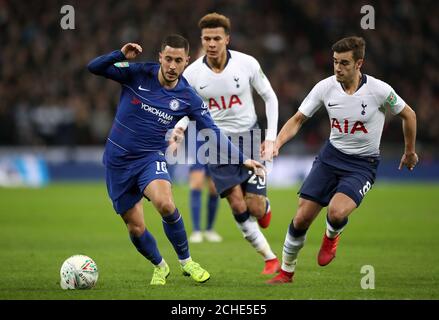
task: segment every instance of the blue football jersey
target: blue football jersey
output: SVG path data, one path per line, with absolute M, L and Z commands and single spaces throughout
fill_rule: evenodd
M 141 158 L 150 153 L 160 151 L 164 152 L 169 143 L 165 140 L 166 134 L 184 115 L 197 122 L 198 129 L 210 128 L 214 130 L 219 138 L 220 130 L 215 124 L 203 101 L 192 88 L 184 77 L 180 77 L 176 86 L 172 89 L 165 89 L 158 80 L 159 64 L 151 62 L 141 63 L 128 63 L 123 53 L 118 50 L 109 54 L 97 57 L 88 64 L 89 71 L 121 83 L 122 90 L 117 111 L 106 145 L 104 156 L 104 163 L 108 166 L 119 166 L 128 161 Z

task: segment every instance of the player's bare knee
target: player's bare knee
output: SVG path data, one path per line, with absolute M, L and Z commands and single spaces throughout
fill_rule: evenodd
M 328 209 L 328 217 L 331 222 L 336 223 L 341 223 L 345 220 L 348 215 L 348 211 L 347 209 L 340 206 L 329 206 Z
M 175 210 L 175 205 L 171 199 L 164 199 L 159 201 L 155 204 L 156 208 L 162 216 L 164 216 L 172 214 Z
M 205 180 L 203 171 L 195 170 L 197 171 L 193 171 L 190 173 L 189 184 L 191 189 L 194 190 L 199 190 L 201 191 L 203 189 Z
M 245 202 L 244 200 L 239 198 L 240 197 L 233 196 L 229 196 L 227 199 L 231 208 L 233 212 L 240 213 L 247 211 L 247 207 Z
M 144 233 L 145 229 L 145 224 L 140 222 L 129 222 L 131 223 L 127 223 L 127 228 L 130 235 L 137 237 L 139 237 Z
M 229 202 L 231 208 L 233 212 L 240 213 L 244 212 L 248 210 L 246 205 L 245 202 L 246 201 L 231 201 L 233 202 Z
M 304 200 L 300 197 L 299 201 L 296 215 L 293 220 L 294 226 L 297 229 L 301 230 L 308 229 L 319 212 L 320 211 L 320 207 L 319 206 L 318 210 L 312 207 L 308 201 Z
M 294 226 L 297 229 L 301 230 L 308 229 L 311 225 L 315 217 L 313 213 L 308 210 L 307 211 L 305 206 L 299 206 L 297 213 L 293 220 Z
M 202 190 L 204 185 L 204 181 L 202 180 L 194 180 L 190 182 L 190 189 L 195 190 L 203 191 Z
M 236 192 L 231 192 L 227 197 L 227 201 L 229 202 L 230 208 L 231 208 L 233 212 L 240 213 L 247 211 L 247 206 L 245 201 L 242 195 L 242 193 Z

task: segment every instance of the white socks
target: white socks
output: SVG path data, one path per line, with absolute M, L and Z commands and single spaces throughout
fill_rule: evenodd
M 161 262 L 157 265 L 158 267 L 163 268 L 167 265 L 166 261 L 162 258 Z
M 264 257 L 264 260 L 270 260 L 276 258 L 276 255 L 272 251 L 264 235 L 260 230 L 258 225 L 254 218 L 250 217 L 250 218 L 243 222 L 242 223 L 238 222 L 237 223 L 238 228 L 240 229 L 244 237 L 256 250 L 260 254 Z
M 285 271 L 289 272 L 294 273 L 297 262 L 297 256 L 300 250 L 303 246 L 306 238 L 305 234 L 299 237 L 293 237 L 287 230 L 287 232 L 283 248 L 282 264 L 281 268 Z
M 181 260 L 179 259 L 180 264 L 184 266 L 186 263 L 192 260 L 191 257 L 188 257 L 188 258 Z

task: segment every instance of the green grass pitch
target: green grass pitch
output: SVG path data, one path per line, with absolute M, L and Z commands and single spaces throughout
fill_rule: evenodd
M 216 227 L 225 240 L 221 243 L 190 244 L 191 256 L 212 273 L 210 281 L 200 285 L 181 275 L 176 256 L 164 234 L 159 215 L 148 202 L 144 206 L 146 224 L 156 238 L 162 254 L 172 269 L 165 287 L 153 287 L 149 285 L 152 269 L 152 265 L 138 253 L 130 242 L 123 221 L 113 212 L 104 184 L 79 184 L 54 184 L 41 189 L 0 189 L 0 299 L 216 299 L 253 299 L 258 300 L 281 299 L 439 299 L 439 210 L 437 204 L 439 193 L 439 184 L 378 184 L 369 192 L 360 208 L 354 212 L 340 242 L 336 259 L 326 267 L 318 267 L 316 258 L 325 226 L 324 211 L 309 229 L 306 244 L 300 254 L 294 284 L 279 286 L 269 286 L 264 282 L 271 277 L 261 275 L 263 260 L 242 237 L 236 226 L 225 200 L 221 201 Z M 59 270 L 63 261 L 71 255 L 80 253 L 92 256 L 99 268 L 100 274 L 97 286 L 91 290 L 63 291 L 59 285 Z M 272 225 L 264 232 L 275 253 L 280 257 L 286 230 L 297 206 L 297 188 L 273 189 L 269 190 L 273 214 Z M 176 203 L 183 215 L 188 233 L 191 229 L 187 187 L 175 185 L 173 189 Z M 363 275 L 360 271 L 363 265 L 372 265 L 375 272 L 375 289 L 362 289 L 360 285 Z

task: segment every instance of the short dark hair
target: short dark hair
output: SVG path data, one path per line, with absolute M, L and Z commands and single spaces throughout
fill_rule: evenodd
M 177 34 L 171 34 L 164 38 L 161 45 L 161 51 L 163 51 L 167 45 L 168 46 L 174 48 L 183 48 L 185 49 L 185 53 L 189 53 L 189 43 L 187 39 Z
M 365 53 L 366 42 L 365 42 L 364 38 L 356 36 L 350 36 L 352 37 L 347 37 L 340 40 L 333 44 L 332 49 L 333 52 L 341 53 L 344 52 L 353 51 L 353 57 L 354 61 L 356 61 L 360 59 L 364 59 Z
M 216 28 L 220 27 L 224 28 L 226 34 L 229 35 L 231 31 L 231 24 L 230 19 L 223 15 L 222 15 L 215 12 L 214 13 L 210 13 L 202 17 L 199 21 L 198 26 L 201 30 L 205 28 Z

